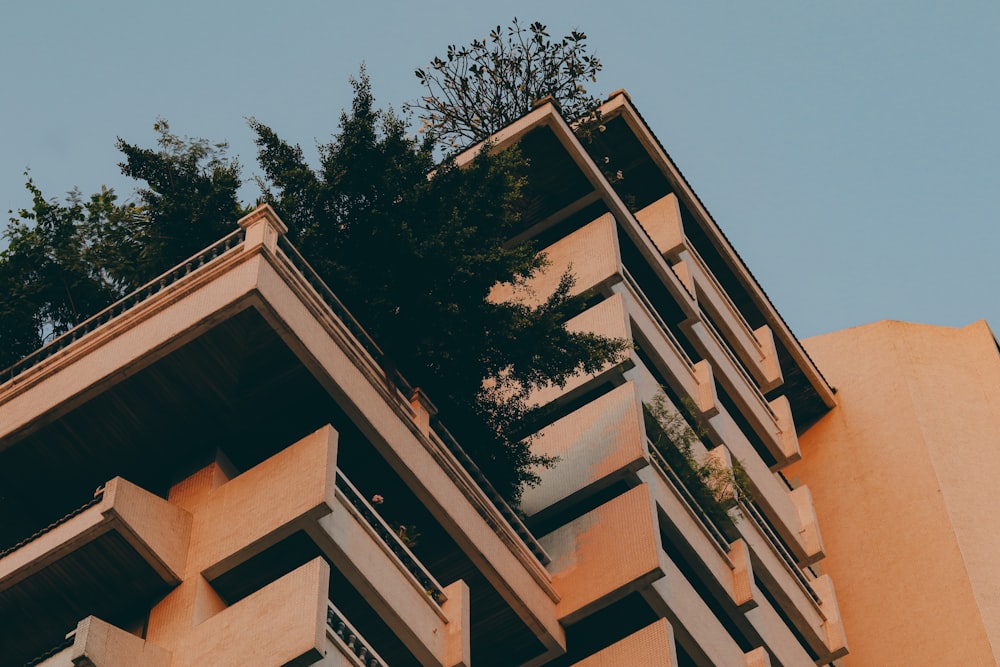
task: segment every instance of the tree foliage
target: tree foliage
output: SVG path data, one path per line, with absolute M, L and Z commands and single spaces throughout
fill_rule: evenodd
M 462 169 L 449 162 L 433 164 L 433 143 L 407 137 L 405 124 L 391 111 L 375 109 L 369 79 L 362 74 L 354 83 L 353 108 L 341 116 L 339 130 L 330 142 L 319 147 L 319 169 L 310 168 L 300 147 L 287 144 L 265 125 L 251 120 L 265 177 L 265 195 L 292 230 L 295 243 L 407 377 L 420 385 L 442 409 L 444 420 L 504 497 L 516 502 L 523 484 L 536 480 L 531 467 L 548 462 L 530 451 L 529 443 L 517 433 L 531 411 L 529 392 L 550 383 L 562 384 L 575 372 L 592 372 L 620 353 L 623 343 L 591 334 L 569 333 L 562 324 L 579 306 L 568 296 L 572 281 L 567 275 L 557 291 L 536 308 L 519 303 L 497 303 L 486 298 L 498 282 L 522 284 L 548 263 L 531 244 L 505 245 L 519 229 L 518 207 L 524 162 L 517 151 L 483 152 Z
M 685 415 L 673 407 L 662 390 L 650 402 L 644 405 L 644 418 L 647 435 L 653 448 L 674 472 L 698 505 L 716 526 L 729 526 L 736 520 L 728 512 L 739 503 L 753 500 L 749 477 L 741 461 L 733 457 L 731 468 L 707 453 L 700 457 L 695 452 L 695 444 L 707 436 L 707 431 L 698 421 L 695 416 L 696 409 L 693 403 L 682 405 Z
M 26 186 L 33 204 L 11 216 L 3 234 L 9 245 L 0 255 L 0 367 L 7 367 L 56 336 L 104 308 L 118 298 L 202 249 L 232 229 L 241 213 L 236 193 L 240 183 L 238 163 L 225 155 L 225 144 L 212 144 L 202 139 L 187 139 L 172 134 L 166 121 L 160 120 L 153 126 L 158 135 L 158 149 L 144 149 L 118 139 L 118 146 L 126 159 L 120 166 L 123 173 L 145 184 L 137 193 L 137 201 L 120 203 L 113 190 L 105 188 L 85 199 L 75 190 L 62 201 L 47 198 L 29 177 Z
M 301 148 L 287 143 L 262 122 L 249 121 L 259 150 L 262 192 L 288 225 L 293 241 L 408 379 L 421 386 L 442 410 L 442 418 L 502 495 L 516 504 L 524 484 L 536 480 L 534 469 L 550 461 L 532 453 L 524 434 L 531 431 L 531 392 L 550 384 L 560 385 L 577 372 L 593 372 L 620 355 L 625 342 L 566 330 L 563 323 L 583 306 L 571 297 L 572 276 L 564 275 L 557 290 L 537 305 L 489 300 L 490 291 L 499 283 L 523 285 L 548 263 L 532 244 L 507 245 L 520 230 L 520 196 L 526 164 L 517 150 L 485 151 L 460 169 L 452 161 L 436 162 L 436 132 L 415 140 L 407 134 L 406 123 L 390 110 L 377 109 L 364 71 L 354 83 L 354 99 L 330 142 L 319 146 L 318 167 L 309 165 Z M 240 164 L 226 154 L 227 145 L 173 135 L 166 121 L 156 122 L 157 147 L 145 148 L 118 139 L 122 172 L 140 182 L 134 201 L 121 203 L 107 188 L 85 201 L 74 192 L 63 203 L 47 199 L 29 179 L 32 207 L 12 216 L 6 232 L 10 245 L 0 256 L 0 366 L 4 367 L 226 234 L 245 211 L 239 205 Z M 599 63 L 582 52 L 583 33 L 575 33 L 553 46 L 539 23 L 526 32 L 515 24 L 521 50 L 544 74 L 526 72 L 524 97 L 537 97 L 536 76 L 575 77 L 598 70 Z M 581 90 L 560 93 L 565 100 L 583 100 Z M 559 63 L 545 59 L 561 53 Z
M 575 30 L 558 40 L 552 40 L 545 25 L 535 21 L 525 28 L 515 17 L 509 27 L 496 26 L 486 38 L 461 47 L 449 44 L 444 58 L 436 57 L 425 67 L 414 71 L 427 93 L 411 107 L 417 109 L 425 123 L 447 144 L 464 147 L 483 140 L 530 111 L 534 102 L 551 95 L 560 105 L 564 115 L 572 120 L 590 116 L 601 101 L 587 93 L 586 82 L 596 82 L 596 75 L 602 68 L 601 62 L 587 51 L 586 34 Z

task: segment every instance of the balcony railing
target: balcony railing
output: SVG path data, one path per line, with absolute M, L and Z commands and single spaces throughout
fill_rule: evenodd
M 702 526 L 723 554 L 728 554 L 731 547 L 722 530 L 711 518 L 660 453 L 656 447 L 651 441 L 647 440 L 649 451 L 655 467 L 682 500 L 689 511 Z
M 820 604 L 820 598 L 810 584 L 804 573 L 799 567 L 795 559 L 784 542 L 774 529 L 769 521 L 752 500 L 739 500 L 738 503 L 744 514 L 753 522 L 803 590 L 816 604 Z
M 334 639 L 348 655 L 354 658 L 363 667 L 388 667 L 387 663 L 375 652 L 343 615 L 332 603 L 328 603 L 327 614 L 327 624 L 332 632 Z
M 6 548 L 0 551 L 0 559 L 21 548 L 40 537 L 99 503 L 103 498 L 103 489 L 99 489 L 91 500 L 29 536 Z
M 660 330 L 664 337 L 680 358 L 689 368 L 693 367 L 693 362 L 669 327 L 653 306 L 632 275 L 622 266 L 620 270 L 625 281 L 630 290 L 646 311 L 650 318 Z
M 245 237 L 245 230 L 238 229 L 167 272 L 149 282 L 62 334 L 0 373 L 0 383 L 6 382 L 55 354 L 125 311 L 148 299 L 176 281 L 242 243 Z
M 386 522 L 358 491 L 338 468 L 335 481 L 336 487 L 359 513 L 387 547 L 399 560 L 432 600 L 440 607 L 447 599 L 442 587 L 424 567 Z

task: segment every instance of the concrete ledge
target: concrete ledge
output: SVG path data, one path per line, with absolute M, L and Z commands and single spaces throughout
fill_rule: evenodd
M 329 581 L 329 565 L 318 557 L 195 626 L 178 642 L 171 667 L 244 667 L 248 665 L 275 665 L 303 667 L 323 658 L 326 642 L 326 615 Z
M 560 622 L 567 626 L 663 576 L 659 558 L 660 549 L 659 535 L 653 511 L 653 505 L 646 486 L 641 484 L 542 538 L 543 545 L 553 558 L 550 568 L 554 584 L 561 596 L 557 611 Z

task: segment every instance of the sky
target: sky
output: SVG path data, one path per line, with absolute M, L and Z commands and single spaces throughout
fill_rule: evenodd
M 129 198 L 137 185 L 119 174 L 116 138 L 152 147 L 156 118 L 166 118 L 175 133 L 228 142 L 252 181 L 256 156 L 246 119 L 253 116 L 314 157 L 316 144 L 328 140 L 352 95 L 348 80 L 365 64 L 379 104 L 399 108 L 423 92 L 412 72 L 453 44 L 464 44 L 517 17 L 523 22 L 542 21 L 556 37 L 578 28 L 605 67 L 589 91 L 602 95 L 624 88 L 795 333 L 802 338 L 887 318 L 959 327 L 984 318 L 1000 333 L 999 217 L 994 206 L 1000 192 L 1000 1 L 856 0 L 679 1 L 592 3 L 547 0 L 494 2 L 289 0 L 281 5 L 253 0 L 43 1 L 6 4 L 0 36 L 0 204 L 4 211 L 28 206 L 24 172 L 50 197 L 61 197 L 76 186 L 86 195 L 107 185 Z M 251 202 L 258 192 L 248 183 L 242 193 Z

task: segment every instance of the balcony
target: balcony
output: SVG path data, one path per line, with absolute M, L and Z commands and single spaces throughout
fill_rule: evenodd
M 380 351 L 284 237 L 282 224 L 266 206 L 241 221 L 244 230 L 157 280 L 17 369 L 15 376 L 0 385 L 0 454 L 23 470 L 50 470 L 52 479 L 91 479 L 90 488 L 108 478 L 100 474 L 125 462 L 164 461 L 162 468 L 142 468 L 146 488 L 165 488 L 189 471 L 190 461 L 207 460 L 222 445 L 236 468 L 248 471 L 327 421 L 324 415 L 340 414 L 399 478 L 444 531 L 464 571 L 477 571 L 505 614 L 547 652 L 561 652 L 564 636 L 555 616 L 556 596 L 544 564 L 549 558 L 511 510 L 496 495 L 440 423 L 429 419 L 404 379 L 384 369 Z M 289 513 L 264 526 L 218 522 L 215 542 L 200 528 L 197 549 L 204 559 L 196 568 L 211 580 L 307 524 L 318 539 L 325 531 L 330 549 L 379 551 L 377 562 L 400 558 L 378 538 L 341 492 L 332 491 L 312 508 L 285 506 Z M 439 609 L 407 567 L 393 565 L 401 590 L 425 607 L 426 627 L 440 622 Z M 365 542 L 336 544 L 311 512 L 324 511 L 353 526 L 349 532 Z M 0 479 L 25 492 L 24 508 L 46 494 L 18 480 L 12 465 L 0 466 Z M 61 638 L 85 614 L 83 610 L 57 632 Z M 278 499 L 289 491 L 271 486 Z M 335 490 L 335 473 L 327 479 Z
M 120 478 L 109 481 L 92 501 L 4 552 L 0 558 L 0 608 L 20 610 L 0 628 L 0 640 L 6 656 L 21 662 L 42 652 L 61 638 L 82 618 L 92 615 L 115 620 L 127 620 L 135 607 L 149 604 L 182 580 L 193 518 L 182 509 Z
M 560 622 L 569 625 L 637 590 L 641 590 L 662 576 L 659 539 L 651 498 L 645 485 L 639 485 L 543 537 L 542 543 L 553 558 L 550 568 L 555 586 L 561 597 L 557 610 Z
M 558 460 L 553 467 L 539 470 L 540 484 L 525 489 L 521 506 L 533 525 L 623 480 L 633 478 L 639 468 L 648 465 L 642 443 L 642 420 L 641 405 L 635 383 L 626 382 L 543 429 L 532 442 L 533 453 L 554 457 Z

